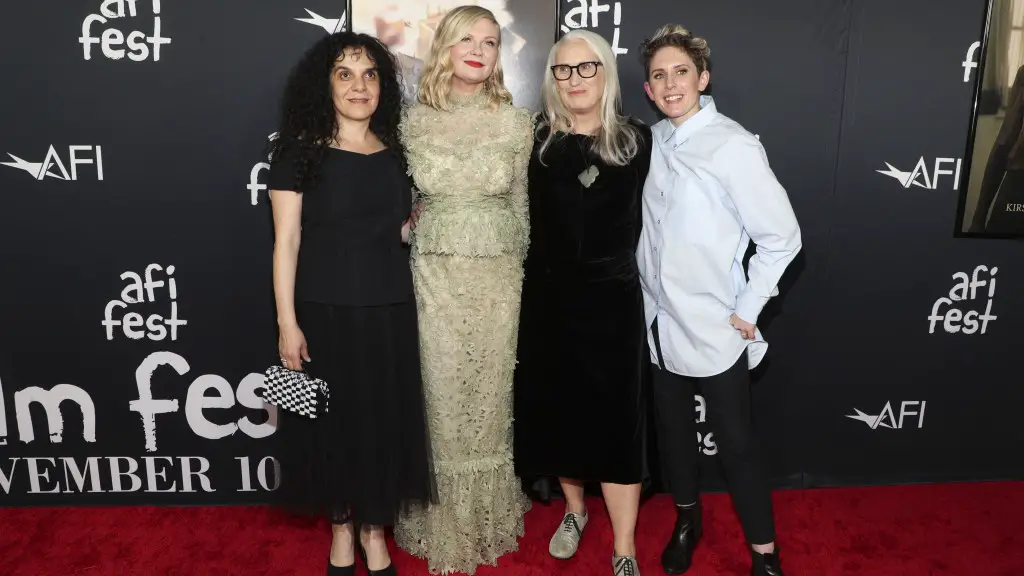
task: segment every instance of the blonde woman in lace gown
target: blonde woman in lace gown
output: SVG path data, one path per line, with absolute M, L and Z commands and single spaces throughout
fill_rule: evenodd
M 511 106 L 511 95 L 504 86 L 499 58 L 500 32 L 491 11 L 475 6 L 463 6 L 450 11 L 439 25 L 419 86 L 418 104 L 409 109 L 402 128 L 410 169 L 424 206 L 412 239 L 413 276 L 419 312 L 424 384 L 439 504 L 416 509 L 399 520 L 394 533 L 401 548 L 427 560 L 431 573 L 474 573 L 479 565 L 496 565 L 499 557 L 518 548 L 518 539 L 523 533 L 523 515 L 531 505 L 515 475 L 512 460 L 512 390 L 524 258 L 529 232 L 526 181 L 534 127 L 530 112 Z

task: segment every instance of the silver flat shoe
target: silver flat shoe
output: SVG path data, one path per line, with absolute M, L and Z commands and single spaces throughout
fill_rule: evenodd
M 549 543 L 549 552 L 551 556 L 563 560 L 571 558 L 577 552 L 582 533 L 588 522 L 589 513 L 582 515 L 570 512 L 565 514 L 558 528 Z
M 639 568 L 635 558 L 631 556 L 614 556 L 612 560 L 613 572 L 614 576 L 640 576 Z

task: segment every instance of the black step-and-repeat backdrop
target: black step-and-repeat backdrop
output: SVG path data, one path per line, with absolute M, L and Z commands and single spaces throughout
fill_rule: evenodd
M 278 487 L 272 443 L 277 414 L 257 397 L 264 369 L 277 359 L 270 261 L 272 235 L 263 147 L 274 132 L 278 98 L 291 64 L 317 39 L 348 24 L 385 36 L 413 75 L 440 15 L 453 2 L 309 0 L 265 3 L 236 0 L 83 0 L 59 3 L 22 2 L 6 6 L 0 26 L 0 75 L 7 80 L 0 108 L 0 505 L 256 503 Z M 713 91 L 720 109 L 758 135 L 804 226 L 805 250 L 765 314 L 764 331 L 772 346 L 767 365 L 756 373 L 757 421 L 777 485 L 791 487 L 1024 477 L 1024 431 L 1014 420 L 1024 406 L 1024 383 L 1015 368 L 1024 317 L 1024 249 L 1018 241 L 953 238 L 986 1 L 908 0 L 897 5 L 876 0 L 737 0 L 718 2 L 575 0 L 549 0 L 480 0 L 499 14 L 506 39 L 502 56 L 514 62 L 509 82 L 520 106 L 536 107 L 544 60 L 553 37 L 574 28 L 592 28 L 609 38 L 619 56 L 626 109 L 652 124 L 657 118 L 643 91 L 637 45 L 666 20 L 681 23 L 711 42 Z M 702 427 L 697 448 L 708 454 L 706 485 L 719 488 L 713 434 Z

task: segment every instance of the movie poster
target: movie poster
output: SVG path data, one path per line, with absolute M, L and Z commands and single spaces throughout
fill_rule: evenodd
M 988 0 L 988 18 L 982 41 L 974 53 L 968 55 L 968 61 L 975 57 L 980 60 L 975 80 L 975 96 L 971 128 L 960 186 L 960 204 L 958 208 L 958 236 L 1024 238 L 1024 44 L 1019 33 L 1024 23 L 1024 11 L 1020 2 L 1011 0 Z
M 556 3 L 550 0 L 352 0 L 352 30 L 373 35 L 390 47 L 399 57 L 404 78 L 406 99 L 410 102 L 415 100 L 419 76 L 429 53 L 437 26 L 446 13 L 456 6 L 470 4 L 485 7 L 494 13 L 502 30 L 502 48 L 501 55 L 506 85 L 511 92 L 516 106 L 538 110 L 540 105 L 540 89 L 548 52 L 555 39 Z

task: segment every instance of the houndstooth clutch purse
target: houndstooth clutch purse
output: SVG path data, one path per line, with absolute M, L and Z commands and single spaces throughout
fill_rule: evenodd
M 267 403 L 303 416 L 315 419 L 321 412 L 326 413 L 329 399 L 329 390 L 326 382 L 318 378 L 314 378 L 303 372 L 289 370 L 279 365 L 269 367 L 265 374 L 265 385 L 261 396 Z

